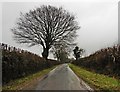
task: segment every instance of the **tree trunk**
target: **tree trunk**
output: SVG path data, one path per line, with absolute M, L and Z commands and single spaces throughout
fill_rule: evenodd
M 43 58 L 45 58 L 47 60 L 49 52 L 49 49 L 45 48 L 43 48 L 43 53 L 42 54 Z

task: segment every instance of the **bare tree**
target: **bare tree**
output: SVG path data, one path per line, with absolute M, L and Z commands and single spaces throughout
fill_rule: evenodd
M 54 52 L 52 52 L 54 56 L 55 59 L 56 57 L 58 61 L 63 62 L 67 62 L 69 53 L 66 51 L 64 47 L 59 47 L 61 48 L 55 48 L 51 50 Z
M 76 61 L 80 58 L 85 51 L 85 50 L 81 48 L 79 50 L 79 47 L 77 45 L 74 50 L 73 50 L 75 58 L 76 58 Z
M 67 60 L 70 53 L 69 54 L 70 50 L 70 49 L 67 44 L 64 43 L 64 41 L 60 42 L 58 43 L 60 44 L 56 44 L 52 47 L 51 51 L 53 54 L 54 58 L 58 58 L 56 59 L 61 62 L 65 62 Z
M 29 11 L 30 12 L 23 14 L 22 12 L 20 16 L 20 17 L 17 22 L 16 24 L 17 24 L 12 30 L 12 31 L 14 35 L 14 39 L 19 43 L 25 43 L 29 45 L 29 46 L 40 45 L 43 47 L 43 51 L 42 55 L 46 60 L 48 56 L 50 48 L 56 44 L 57 42 L 62 41 L 67 41 L 68 39 L 68 45 L 70 41 L 69 40 L 73 39 L 75 37 L 75 33 L 79 28 L 78 24 L 75 20 L 75 16 L 71 14 L 65 10 L 61 7 L 59 8 L 48 5 L 48 6 L 43 5 L 43 6 L 40 7 Z

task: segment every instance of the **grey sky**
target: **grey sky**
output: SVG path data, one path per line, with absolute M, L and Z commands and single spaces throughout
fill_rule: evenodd
M 2 42 L 6 43 L 13 46 L 27 50 L 28 50 L 37 54 L 41 55 L 42 49 L 42 47 L 35 46 L 30 48 L 24 45 L 16 44 L 17 43 L 13 40 L 11 31 L 9 30 L 15 26 L 15 21 L 16 23 L 17 18 L 19 18 L 20 12 L 28 12 L 29 10 L 44 4 L 45 5 L 52 5 L 57 7 L 61 6 L 65 9 L 72 13 L 77 17 L 76 19 L 81 27 L 81 29 L 77 32 L 78 36 L 79 37 L 75 40 L 78 44 L 78 46 L 86 50 L 86 53 L 87 55 L 96 51 L 97 50 L 110 46 L 112 46 L 115 44 L 117 44 L 118 38 L 118 4 L 117 0 L 113 1 L 109 0 L 110 1 L 106 0 L 102 1 L 103 0 L 96 0 L 100 2 L 91 1 L 93 2 L 81 0 L 79 1 L 72 2 L 74 1 L 69 2 L 65 1 L 59 2 L 42 2 L 24 2 L 20 3 L 18 2 L 14 3 L 10 2 L 2 3 L 2 24 L 0 23 L 1 28 L 2 26 Z M 48 57 L 52 58 L 52 54 Z M 1 3 L 0 5 L 1 7 Z

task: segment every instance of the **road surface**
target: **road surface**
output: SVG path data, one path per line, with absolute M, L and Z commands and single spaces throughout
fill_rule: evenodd
M 94 90 L 88 86 L 84 81 L 83 83 L 83 80 L 77 77 L 75 73 L 71 70 L 67 64 L 63 64 L 61 65 L 60 65 L 54 69 L 43 78 L 39 80 L 37 85 L 35 89 L 36 90 L 84 90 L 85 92 L 92 91 Z

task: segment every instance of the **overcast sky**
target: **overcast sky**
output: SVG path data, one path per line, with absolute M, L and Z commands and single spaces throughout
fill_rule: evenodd
M 2 32 L 0 32 L 0 35 L 2 35 L 2 39 L 1 41 L 10 45 L 27 50 L 37 54 L 41 56 L 42 48 L 42 47 L 35 46 L 30 48 L 26 47 L 28 46 L 18 44 L 14 41 L 12 37 L 12 32 L 9 30 L 14 27 L 17 19 L 20 15 L 20 12 L 27 12 L 32 9 L 38 7 L 42 5 L 50 5 L 58 7 L 62 6 L 65 9 L 71 13 L 72 13 L 77 17 L 76 19 L 81 27 L 81 29 L 77 31 L 78 36 L 76 40 L 76 43 L 77 41 L 79 47 L 85 49 L 86 53 L 86 55 L 90 54 L 102 48 L 109 47 L 107 46 L 112 46 L 115 44 L 117 44 L 118 38 L 118 0 L 88 0 L 77 0 L 79 1 L 73 0 L 69 2 L 65 0 L 63 0 L 59 2 L 55 0 L 53 2 L 52 0 L 48 2 L 46 2 L 42 0 L 41 2 L 8 2 L 0 3 L 0 11 L 2 10 L 2 19 L 2 23 L 0 23 L 0 28 L 2 28 Z M 49 58 L 52 58 L 52 55 L 50 55 Z M 0 19 L 1 21 L 1 17 Z

